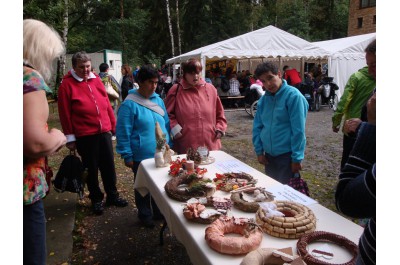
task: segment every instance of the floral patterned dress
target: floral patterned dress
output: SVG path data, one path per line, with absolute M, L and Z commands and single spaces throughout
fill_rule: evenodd
M 23 161 L 23 204 L 28 205 L 32 204 L 46 196 L 46 193 L 49 189 L 46 181 L 45 156 L 37 159 L 31 159 L 24 156 Z M 24 94 L 41 90 L 44 90 L 51 93 L 51 91 L 44 81 L 41 75 L 35 70 L 31 68 L 24 65 L 23 70 L 23 92 Z M 47 124 L 46 127 L 47 130 Z

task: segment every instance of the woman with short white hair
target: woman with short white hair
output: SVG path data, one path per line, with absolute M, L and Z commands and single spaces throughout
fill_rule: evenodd
M 46 220 L 42 200 L 46 195 L 49 188 L 46 179 L 47 156 L 59 150 L 66 142 L 66 137 L 60 130 L 53 128 L 49 130 L 47 123 L 49 114 L 49 110 L 46 96 L 46 92 L 53 93 L 46 83 L 50 78 L 52 74 L 52 66 L 55 59 L 65 52 L 64 45 L 58 33 L 41 21 L 26 18 L 23 22 L 23 206 L 23 264 L 46 264 Z

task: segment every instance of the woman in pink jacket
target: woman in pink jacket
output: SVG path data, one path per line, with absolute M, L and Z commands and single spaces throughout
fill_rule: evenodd
M 166 100 L 166 106 L 169 116 L 174 145 L 174 150 L 180 154 L 185 154 L 190 147 L 196 149 L 200 146 L 204 146 L 211 150 L 218 150 L 222 147 L 220 138 L 224 135 L 227 127 L 227 123 L 222 104 L 217 94 L 216 88 L 211 84 L 205 82 L 201 77 L 202 65 L 197 59 L 189 59 L 187 62 L 182 64 L 183 76 L 182 80 L 171 88 L 168 93 Z

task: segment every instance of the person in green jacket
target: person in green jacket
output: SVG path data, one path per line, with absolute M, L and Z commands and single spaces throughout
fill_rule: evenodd
M 373 40 L 367 47 L 365 50 L 366 54 L 366 60 L 367 66 L 352 74 L 347 83 L 342 96 L 336 110 L 333 115 L 332 120 L 332 128 L 334 132 L 338 132 L 343 119 L 344 121 L 342 130 L 344 134 L 343 139 L 343 150 L 341 164 L 341 168 L 342 170 L 348 158 L 355 141 L 355 131 L 348 128 L 351 127 L 358 127 L 361 116 L 361 114 L 363 107 L 371 96 L 376 86 L 376 40 Z

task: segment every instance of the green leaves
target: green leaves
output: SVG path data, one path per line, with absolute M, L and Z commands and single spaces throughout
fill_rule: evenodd
M 200 1 L 178 0 L 179 17 L 177 17 L 176 1 L 170 0 L 170 13 L 175 47 L 175 54 L 178 54 L 178 39 L 177 20 L 179 19 L 182 48 L 182 53 L 254 30 L 270 25 L 274 25 L 284 30 L 310 41 L 323 40 L 347 36 L 348 6 L 348 0 L 235 0 L 204 0 Z M 171 41 L 168 25 L 166 6 L 165 0 L 151 0 L 147 1 L 131 0 L 68 0 L 69 31 L 67 53 L 71 53 L 81 50 L 93 52 L 105 49 L 122 50 L 124 63 L 135 65 L 140 65 L 144 63 L 155 63 L 159 66 L 172 56 Z M 51 25 L 61 33 L 63 29 L 64 0 L 24 0 L 23 13 L 25 18 L 33 18 L 41 20 Z

